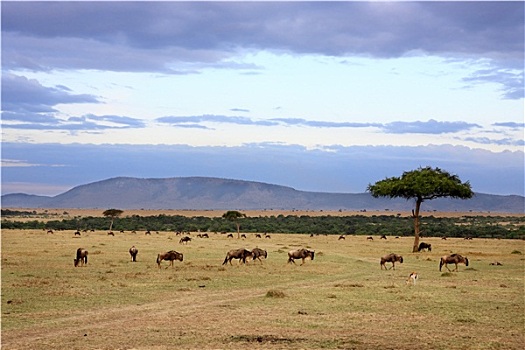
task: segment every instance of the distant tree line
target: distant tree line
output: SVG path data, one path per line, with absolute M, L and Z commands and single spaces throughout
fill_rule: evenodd
M 237 224 L 241 225 L 239 230 L 246 233 L 253 233 L 257 232 L 342 235 L 367 235 L 414 236 L 413 218 L 396 215 L 383 215 L 327 216 L 288 215 L 249 217 L 243 217 L 235 221 L 227 220 L 222 217 L 205 217 L 201 216 L 189 217 L 177 215 L 170 216 L 161 214 L 156 216 L 143 216 L 135 215 L 123 217 L 114 217 L 112 229 L 116 231 L 164 231 L 237 232 Z M 525 238 L 525 217 L 480 216 L 442 217 L 426 216 L 421 218 L 420 237 L 464 237 L 495 238 Z M 1 229 L 42 229 L 65 230 L 108 230 L 110 220 L 106 217 L 77 217 L 69 219 L 42 221 L 37 219 L 26 221 L 9 220 L 2 209 Z

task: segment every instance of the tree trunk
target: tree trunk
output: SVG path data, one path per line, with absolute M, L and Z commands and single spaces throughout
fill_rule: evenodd
M 416 199 L 416 204 L 415 211 L 413 211 L 414 225 L 414 232 L 415 236 L 413 248 L 413 252 L 418 252 L 420 233 L 420 215 L 419 217 L 420 208 L 422 201 L 421 199 Z
M 238 239 L 240 239 L 240 224 L 238 223 L 236 223 L 238 236 Z
M 114 224 L 114 219 L 112 217 L 109 230 L 110 231 L 112 230 L 113 222 Z

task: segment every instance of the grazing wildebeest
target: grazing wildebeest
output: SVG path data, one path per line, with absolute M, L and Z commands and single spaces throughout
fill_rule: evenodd
M 386 235 L 383 235 L 379 238 L 381 239 L 385 239 L 386 240 L 387 239 Z
M 345 236 L 344 235 L 340 235 L 342 236 L 339 236 L 338 240 L 345 240 Z
M 271 239 L 271 236 L 269 234 L 265 234 L 265 238 L 270 239 Z
M 447 238 L 448 237 L 444 236 L 443 235 L 442 240 L 447 240 Z
M 255 248 L 251 251 L 253 260 L 257 259 L 262 263 L 261 257 L 262 257 L 266 259 L 267 257 L 267 252 L 268 251 L 258 248 L 259 247 Z
M 258 238 L 262 238 L 260 234 L 255 234 L 255 237 Z
M 247 238 L 245 234 L 241 234 L 241 238 Z
M 301 265 L 303 265 L 305 261 L 305 258 L 310 257 L 311 260 L 314 260 L 315 251 L 312 251 L 305 248 L 304 248 L 296 250 L 292 250 L 288 252 L 288 263 L 292 262 L 293 263 L 295 264 L 295 259 L 302 259 L 302 261 Z
M 233 238 L 233 233 L 232 235 L 231 233 L 227 235 L 227 238 Z
M 422 242 L 419 244 L 418 251 L 419 252 L 425 249 L 426 249 L 430 252 L 432 249 L 431 244 L 428 244 L 424 242 Z
M 47 233 L 49 234 L 53 234 L 54 233 L 53 230 L 48 230 Z
M 106 234 L 113 236 L 114 236 L 114 233 L 111 231 L 110 231 Z
M 170 261 L 170 264 L 165 268 L 167 268 L 171 265 L 173 268 L 174 264 L 174 260 L 178 260 L 182 262 L 183 260 L 183 254 L 172 250 L 165 253 L 159 253 L 156 261 L 158 265 L 159 269 L 160 269 L 162 260 Z
M 203 238 L 209 238 L 209 235 L 206 233 L 204 233 L 200 236 Z
M 185 236 L 186 237 L 182 237 L 179 242 L 181 244 L 186 243 L 192 240 L 191 237 Z
M 448 268 L 447 264 L 451 264 L 454 263 L 455 265 L 455 270 L 457 273 L 458 269 L 458 264 L 461 263 L 465 264 L 468 268 L 469 262 L 467 258 L 468 257 L 464 257 L 459 254 L 452 254 L 450 255 L 446 255 L 442 257 L 440 261 L 439 270 L 441 271 L 443 264 L 447 269 L 448 271 L 452 271 Z
M 80 230 L 79 232 L 78 230 L 74 232 L 75 237 L 76 235 L 81 236 Z
M 373 240 L 373 237 L 372 236 L 368 236 L 367 239 L 368 240 Z
M 151 235 L 150 229 L 149 231 L 148 229 L 145 233 L 145 235 Z
M 74 265 L 76 268 L 79 264 L 80 262 L 81 266 L 82 266 L 88 262 L 88 251 L 82 248 L 78 248 L 76 252 L 76 257 L 74 260 Z
M 392 267 L 391 268 L 395 270 L 395 262 L 398 262 L 403 263 L 403 257 L 399 255 L 392 253 L 381 258 L 380 260 L 381 270 L 384 266 L 386 271 L 387 269 L 385 264 L 388 262 L 390 262 L 392 263 Z
M 244 248 L 240 248 L 242 249 L 238 249 L 230 250 L 227 254 L 222 265 L 226 264 L 228 261 L 231 265 L 231 260 L 234 259 L 239 259 L 239 262 L 246 263 L 246 258 L 252 256 L 252 252 Z
M 474 238 L 470 236 L 468 236 L 463 239 L 467 240 L 471 240 Z
M 138 249 L 134 246 L 132 246 L 129 250 L 129 252 L 131 256 L 131 260 L 132 262 L 136 262 L 136 257 L 138 253 Z

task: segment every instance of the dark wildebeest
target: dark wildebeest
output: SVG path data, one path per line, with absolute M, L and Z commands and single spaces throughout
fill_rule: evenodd
M 179 242 L 181 244 L 186 243 L 192 240 L 191 237 L 185 236 L 186 237 L 182 237 Z
M 447 271 L 452 271 L 448 268 L 447 264 L 451 264 L 454 263 L 455 265 L 455 270 L 457 273 L 458 269 L 458 264 L 461 263 L 465 264 L 468 268 L 469 262 L 467 258 L 462 256 L 458 254 L 452 254 L 450 255 L 446 255 L 442 257 L 440 261 L 439 270 L 441 271 L 443 264 L 449 270 Z
M 156 261 L 158 265 L 159 269 L 160 269 L 162 260 L 170 261 L 170 264 L 165 268 L 167 268 L 171 265 L 173 268 L 174 264 L 174 260 L 178 260 L 182 262 L 183 260 L 183 254 L 172 250 L 165 253 L 159 253 Z
M 233 238 L 233 233 L 232 235 L 231 233 L 227 235 L 227 238 Z
M 340 235 L 342 236 L 339 236 L 338 240 L 345 240 L 345 236 L 344 235 Z
M 381 239 L 385 239 L 386 240 L 387 239 L 386 235 L 383 235 L 379 238 Z
M 267 251 L 259 248 L 254 248 L 251 253 L 252 253 L 252 256 L 253 260 L 257 259 L 262 263 L 261 257 L 265 258 L 266 260 L 267 256 Z
M 110 231 L 106 234 L 113 236 L 114 236 L 114 233 L 111 231 Z
M 419 252 L 425 249 L 426 249 L 430 252 L 432 249 L 431 244 L 428 244 L 424 242 L 422 242 L 419 244 L 418 251 Z
M 80 262 L 81 266 L 82 266 L 88 262 L 88 251 L 82 248 L 78 248 L 76 252 L 76 257 L 74 260 L 74 265 L 76 268 L 79 264 Z
M 305 258 L 310 257 L 311 260 L 314 260 L 315 251 L 311 251 L 307 249 L 304 248 L 296 250 L 292 250 L 288 252 L 288 263 L 292 262 L 293 263 L 295 264 L 295 259 L 302 259 L 302 261 L 301 265 L 303 265 L 305 261 Z
M 231 260 L 234 259 L 239 259 L 239 264 L 242 260 L 242 263 L 246 263 L 246 258 L 252 256 L 253 258 L 252 252 L 246 249 L 242 248 L 238 249 L 230 250 L 227 254 L 222 265 L 225 265 L 228 261 L 231 265 Z
M 262 238 L 260 234 L 255 234 L 255 237 L 258 238 Z
M 395 270 L 395 262 L 403 263 L 403 257 L 399 255 L 392 253 L 381 258 L 380 260 L 381 270 L 384 266 L 386 271 L 387 270 L 386 265 L 387 262 L 391 262 L 392 263 L 392 267 L 388 269 L 394 268 L 393 269 Z
M 131 256 L 131 260 L 132 262 L 136 262 L 136 257 L 138 253 L 138 249 L 134 246 L 132 246 L 129 250 L 129 252 Z
M 372 236 L 368 236 L 367 239 L 368 240 L 373 240 L 373 237 Z
M 241 238 L 247 238 L 245 234 L 241 234 Z
M 75 237 L 76 235 L 81 236 L 80 230 L 79 232 L 78 230 L 74 232 Z

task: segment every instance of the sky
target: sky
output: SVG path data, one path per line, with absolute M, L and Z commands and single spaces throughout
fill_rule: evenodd
M 469 182 L 475 192 L 524 196 L 524 2 L 409 2 L 403 1 L 273 2 L 102 2 L 2 2 L 1 193 L 23 193 L 54 196 L 79 185 L 119 176 L 150 178 L 206 176 L 272 183 L 306 191 L 364 193 L 368 184 L 424 166 L 439 167 Z

